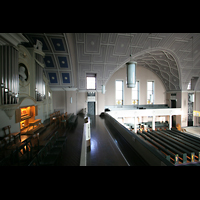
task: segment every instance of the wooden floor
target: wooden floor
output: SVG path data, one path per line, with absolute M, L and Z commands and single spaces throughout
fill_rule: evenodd
M 67 136 L 66 144 L 65 145 L 61 156 L 58 161 L 58 166 L 78 166 L 80 165 L 80 161 L 81 149 L 83 132 L 84 116 L 80 114 L 79 113 L 77 120 L 77 122 L 69 129 L 59 129 L 60 136 L 61 135 L 63 134 Z

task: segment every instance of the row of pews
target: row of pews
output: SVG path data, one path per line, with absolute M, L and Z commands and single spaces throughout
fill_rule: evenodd
M 0 148 L 0 166 L 16 166 L 39 165 L 51 165 L 45 161 L 42 161 L 45 156 L 47 155 L 49 160 L 50 152 L 52 153 L 58 145 L 58 141 L 64 138 L 66 142 L 66 132 L 60 129 L 63 123 L 65 129 L 70 130 L 74 125 L 78 116 L 73 114 L 74 113 L 67 114 L 67 112 L 61 115 L 59 111 L 51 114 L 49 120 L 45 120 L 48 121 L 44 123 L 45 129 L 44 131 L 38 131 L 30 135 L 22 135 L 14 133 L 14 134 L 9 131 L 6 137 L 8 137 L 7 142 L 7 144 Z M 51 121 L 55 116 L 55 120 L 51 127 Z M 58 134 L 58 132 L 62 133 L 62 136 Z M 55 152 L 59 153 L 58 152 L 58 147 Z M 12 136 L 15 139 L 11 140 Z M 55 165 L 56 163 L 55 161 L 53 164 Z M 3 139 L 1 140 L 5 143 Z M 60 154 L 62 151 L 59 151 Z M 61 150 L 63 149 L 59 147 Z M 53 149 L 50 151 L 48 150 Z
M 67 138 L 66 136 L 59 136 L 58 131 L 55 132 L 55 133 L 46 144 L 36 155 L 32 161 L 30 162 L 28 166 L 55 166 L 57 163 L 58 159 L 60 156 L 63 150 L 63 148 L 66 142 Z
M 141 137 L 149 144 L 159 150 L 164 157 L 172 163 L 172 164 L 177 165 L 188 163 L 199 162 L 200 160 L 200 138 L 198 138 L 189 134 L 185 133 L 182 132 L 175 129 L 170 130 L 168 129 L 164 129 L 160 128 L 162 129 L 157 129 L 157 131 L 152 130 L 150 131 L 149 129 L 145 131 L 144 130 L 140 131 L 137 131 L 137 134 Z

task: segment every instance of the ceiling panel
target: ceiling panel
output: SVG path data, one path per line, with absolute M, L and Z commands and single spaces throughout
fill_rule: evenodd
M 98 34 L 91 34 L 87 33 L 85 37 L 86 37 L 85 52 L 86 53 L 99 53 L 100 41 L 100 36 L 102 35 Z
M 130 44 L 130 37 L 124 36 L 118 36 L 116 44 L 114 50 L 114 54 L 121 55 L 126 55 L 128 48 Z
M 138 66 L 145 66 L 151 70 L 159 76 L 166 88 L 166 90 L 175 90 L 186 89 L 187 82 L 189 82 L 192 74 L 200 74 L 200 33 L 126 33 L 73 33 L 74 41 L 70 41 L 71 45 L 69 49 L 69 40 L 66 33 L 25 33 L 24 35 L 33 46 L 38 38 L 43 44 L 43 50 L 46 54 L 45 60 L 45 72 L 56 73 L 56 77 L 52 80 L 50 79 L 52 87 L 66 85 L 74 86 L 73 80 L 73 76 L 76 76 L 77 82 L 77 87 L 80 89 L 86 89 L 86 84 L 85 79 L 86 73 L 97 73 L 97 88 L 101 88 L 100 84 L 105 84 L 115 71 L 122 67 L 126 62 L 130 60 L 130 49 L 132 55 L 131 59 L 138 61 Z M 76 61 L 76 66 L 72 66 L 71 62 L 72 58 Z M 65 73 L 67 79 L 63 79 L 63 73 Z M 75 68 L 77 73 L 73 75 Z M 69 72 L 69 80 L 66 74 L 67 74 Z
M 50 82 L 50 87 L 54 88 L 55 90 L 55 87 L 62 88 L 66 87 L 67 88 L 74 85 L 73 79 L 72 76 L 73 72 L 73 68 L 71 66 L 71 55 L 68 48 L 68 42 L 65 33 L 24 33 L 23 35 L 28 39 L 30 44 L 27 45 L 27 47 L 30 47 L 36 44 L 36 40 L 40 40 L 43 44 L 43 48 L 42 49 L 45 54 L 44 61 L 45 65 L 44 72 Z
M 62 84 L 66 85 L 64 84 L 70 84 L 71 82 L 71 73 L 69 72 L 61 72 L 62 82 Z
M 51 55 L 45 55 L 44 60 L 46 68 L 56 68 L 54 57 Z

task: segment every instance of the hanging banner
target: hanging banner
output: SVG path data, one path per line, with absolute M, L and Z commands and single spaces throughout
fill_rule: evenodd
M 200 111 L 197 111 L 193 110 L 193 116 L 200 117 Z

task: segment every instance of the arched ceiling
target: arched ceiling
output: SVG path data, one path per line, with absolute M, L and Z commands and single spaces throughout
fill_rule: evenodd
M 138 62 L 137 65 L 146 67 L 151 70 L 159 76 L 165 86 L 167 91 L 181 90 L 186 90 L 188 83 L 192 77 L 199 77 L 200 73 L 200 33 L 194 33 L 125 33 L 49 33 L 24 33 L 23 35 L 29 40 L 29 44 L 23 44 L 27 46 L 31 46 L 35 43 L 36 39 L 40 40 L 43 44 L 43 50 L 46 54 L 45 59 L 45 72 L 50 81 L 50 86 L 53 90 L 66 89 L 70 87 L 74 87 L 80 90 L 86 89 L 86 73 L 88 72 L 97 74 L 97 89 L 101 89 L 101 85 L 106 83 L 113 73 L 125 64 L 130 58 L 130 51 L 134 60 Z M 200 88 L 198 81 L 196 89 Z M 192 42 L 193 44 L 193 52 L 192 49 Z
M 146 53 L 140 53 L 143 55 L 135 57 L 135 59 L 133 60 L 137 61 L 137 65 L 140 66 L 142 66 L 147 68 L 154 72 L 161 80 L 163 83 L 167 91 L 176 90 L 181 90 L 179 83 L 180 83 L 179 69 L 178 69 L 176 60 L 174 58 L 168 51 L 160 50 L 156 50 Z

